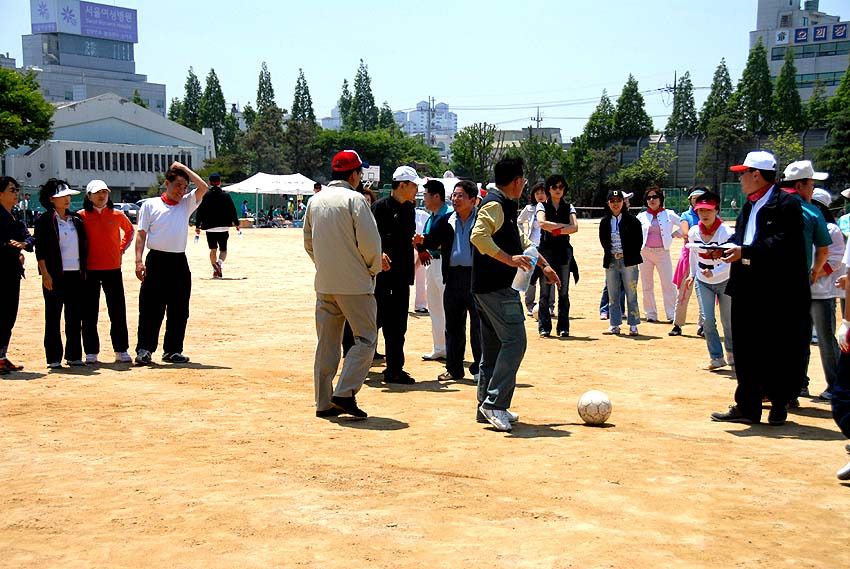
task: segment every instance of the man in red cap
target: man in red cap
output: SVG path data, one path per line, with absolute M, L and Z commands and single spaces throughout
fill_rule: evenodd
M 355 397 L 367 376 L 377 344 L 377 307 L 375 297 L 375 277 L 382 269 L 381 239 L 366 198 L 355 190 L 361 180 L 364 164 L 355 151 L 345 150 L 337 154 L 332 161 L 332 181 L 309 201 L 304 218 L 304 248 L 315 264 L 316 316 L 317 342 L 314 365 L 314 385 L 317 417 L 334 417 L 344 413 L 364 420 L 368 415 L 357 406 Z M 348 350 L 336 388 L 333 384 L 341 354 L 340 340 L 347 320 L 353 333 L 354 345 Z
M 724 262 L 732 263 L 726 294 L 732 297 L 731 311 L 734 358 L 738 385 L 735 394 L 735 404 L 726 412 L 712 413 L 712 420 L 753 424 L 761 421 L 763 396 L 772 402 L 767 422 L 772 425 L 782 425 L 787 418 L 787 403 L 798 395 L 800 374 L 806 364 L 805 346 L 810 334 L 809 320 L 810 292 L 803 227 L 803 217 L 799 201 L 776 186 L 776 158 L 768 152 L 749 152 L 743 164 L 732 166 L 731 170 L 738 173 L 742 189 L 747 199 L 737 219 L 735 236 L 729 241 L 738 244 L 723 255 Z M 781 342 L 782 353 L 776 353 L 777 344 Z

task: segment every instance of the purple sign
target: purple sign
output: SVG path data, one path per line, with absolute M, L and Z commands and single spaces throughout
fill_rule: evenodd
M 809 33 L 808 28 L 798 28 L 795 30 L 794 43 L 804 43 L 808 41 Z
M 138 43 L 137 16 L 137 10 L 80 1 L 80 24 L 81 34 L 86 36 L 127 42 Z
M 819 26 L 814 28 L 814 35 L 813 37 L 814 41 L 823 41 L 827 39 L 827 26 Z

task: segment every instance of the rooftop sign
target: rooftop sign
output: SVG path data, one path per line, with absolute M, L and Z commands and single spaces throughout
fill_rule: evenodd
M 137 11 L 133 9 L 105 5 L 77 0 L 30 0 L 31 10 L 31 29 L 33 34 L 58 32 L 134 43 L 138 43 Z

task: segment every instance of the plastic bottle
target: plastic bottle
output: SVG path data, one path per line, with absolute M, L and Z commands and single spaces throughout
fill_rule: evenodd
M 194 238 L 194 243 L 196 246 L 199 242 L 199 235 L 196 234 Z
M 529 257 L 531 260 L 531 270 L 526 271 L 521 268 L 517 268 L 517 272 L 512 284 L 513 289 L 519 292 L 525 292 L 529 287 L 536 263 L 539 256 L 539 253 L 536 247 L 530 245 L 523 253 L 523 255 Z

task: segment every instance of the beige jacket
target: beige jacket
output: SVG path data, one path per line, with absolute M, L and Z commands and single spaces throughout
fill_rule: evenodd
M 381 242 L 377 227 L 366 198 L 355 191 L 346 181 L 331 181 L 328 186 L 309 201 L 304 220 L 304 248 L 316 266 L 315 291 L 321 294 L 370 294 L 374 292 L 375 276 L 382 268 L 382 257 Z

